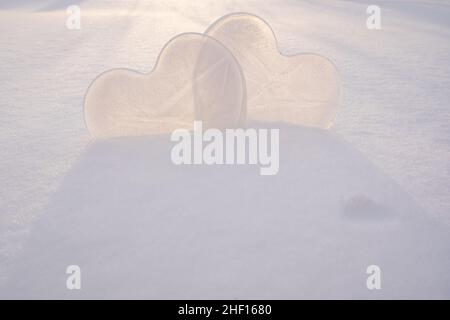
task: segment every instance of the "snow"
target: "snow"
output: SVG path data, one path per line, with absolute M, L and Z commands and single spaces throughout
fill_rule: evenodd
M 82 7 L 82 30 L 68 30 L 65 26 L 67 1 L 3 1 L 0 5 L 0 65 L 0 137 L 3 155 L 0 159 L 0 275 L 0 297 L 129 298 L 449 298 L 450 146 L 449 81 L 450 41 L 450 6 L 444 1 L 369 2 L 382 6 L 382 30 L 375 31 L 365 28 L 367 2 L 345 1 L 225 1 L 210 3 L 203 1 L 167 1 L 160 3 L 141 1 L 69 1 Z M 313 52 L 332 59 L 342 77 L 343 99 L 334 127 L 329 131 L 275 123 L 254 125 L 280 127 L 280 172 L 277 176 L 261 177 L 255 166 L 175 166 L 169 161 L 171 144 L 168 135 L 96 141 L 89 136 L 83 120 L 83 99 L 90 82 L 103 71 L 119 67 L 150 72 L 162 47 L 171 37 L 184 32 L 202 32 L 224 14 L 241 11 L 255 13 L 271 23 L 283 54 Z M 82 291 L 70 291 L 65 288 L 65 268 L 74 263 L 82 268 Z M 373 263 L 382 269 L 382 290 L 366 289 L 366 268 Z

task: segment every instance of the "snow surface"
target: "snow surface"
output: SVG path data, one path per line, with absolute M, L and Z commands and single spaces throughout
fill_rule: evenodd
M 0 296 L 4 298 L 24 297 L 99 298 L 117 297 L 167 298 L 449 298 L 450 147 L 449 78 L 450 64 L 450 5 L 444 1 L 369 2 L 382 7 L 382 30 L 372 31 L 365 28 L 367 2 L 351 1 L 199 1 L 74 1 L 3 1 L 0 5 L 0 92 L 1 185 L 0 194 Z M 167 136 L 161 136 L 95 141 L 90 138 L 84 123 L 82 105 L 87 86 L 100 72 L 121 66 L 143 72 L 150 71 L 162 46 L 177 33 L 202 32 L 221 15 L 241 11 L 255 13 L 270 23 L 277 35 L 282 53 L 314 52 L 330 58 L 341 72 L 344 99 L 331 132 L 281 124 L 280 138 L 280 173 L 272 177 L 260 177 L 255 166 L 173 166 L 169 159 L 171 145 Z M 76 263 L 82 268 L 82 291 L 68 291 L 65 287 L 65 267 Z M 65 28 L 66 6 L 76 3 L 82 7 L 82 30 L 75 31 Z M 382 268 L 382 290 L 366 290 L 366 266 L 377 263 Z

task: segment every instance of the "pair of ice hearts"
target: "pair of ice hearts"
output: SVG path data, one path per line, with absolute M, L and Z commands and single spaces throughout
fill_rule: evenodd
M 245 126 L 247 119 L 263 121 L 284 121 L 313 127 L 328 128 L 334 121 L 340 97 L 340 82 L 336 68 L 328 59 L 316 54 L 283 55 L 279 52 L 275 35 L 269 25 L 259 17 L 250 14 L 238 13 L 224 16 L 210 26 L 204 34 L 192 33 L 181 34 L 171 39 L 162 50 L 152 72 L 144 74 L 124 69 L 116 69 L 105 72 L 95 79 L 89 88 L 85 98 L 85 119 L 90 132 L 97 137 L 107 137 L 166 133 L 181 128 L 191 129 L 195 120 L 202 120 L 205 128 L 233 128 Z

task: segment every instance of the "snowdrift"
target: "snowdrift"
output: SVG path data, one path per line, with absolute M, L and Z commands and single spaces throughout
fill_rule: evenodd
M 35 226 L 21 258 L 17 259 L 13 273 L 0 291 L 3 298 L 136 298 L 171 299 L 366 298 L 446 298 L 450 296 L 449 267 L 449 236 L 445 228 L 425 217 L 418 206 L 392 181 L 340 137 L 330 132 L 289 125 L 273 124 L 280 128 L 280 170 L 278 175 L 262 177 L 258 174 L 258 167 L 249 165 L 175 166 L 170 161 L 171 142 L 168 135 L 146 137 L 111 139 L 91 144 L 67 176 L 43 217 Z M 369 291 L 366 287 L 366 268 L 374 263 L 382 269 L 382 290 Z M 82 290 L 66 290 L 66 267 L 73 264 L 80 265 L 82 274 Z

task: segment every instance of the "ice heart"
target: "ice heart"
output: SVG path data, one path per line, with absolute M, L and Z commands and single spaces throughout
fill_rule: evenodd
M 202 120 L 204 127 L 226 128 L 240 126 L 245 119 L 245 82 L 241 68 L 231 53 L 219 42 L 206 35 L 191 33 L 184 33 L 170 40 L 161 51 L 154 69 L 148 75 L 125 69 L 116 69 L 105 72 L 94 80 L 86 94 L 84 107 L 86 124 L 91 133 L 97 137 L 108 137 L 167 133 L 179 128 L 192 128 L 194 120 Z
M 340 82 L 336 67 L 327 59 L 317 54 L 301 54 L 290 56 L 283 55 L 279 52 L 275 35 L 269 25 L 259 17 L 243 13 L 236 13 L 222 17 L 210 26 L 205 33 L 222 42 L 234 55 L 243 69 L 246 81 L 247 91 L 247 113 L 248 119 L 291 122 L 309 126 L 325 128 L 330 127 L 335 118 L 340 97 Z

